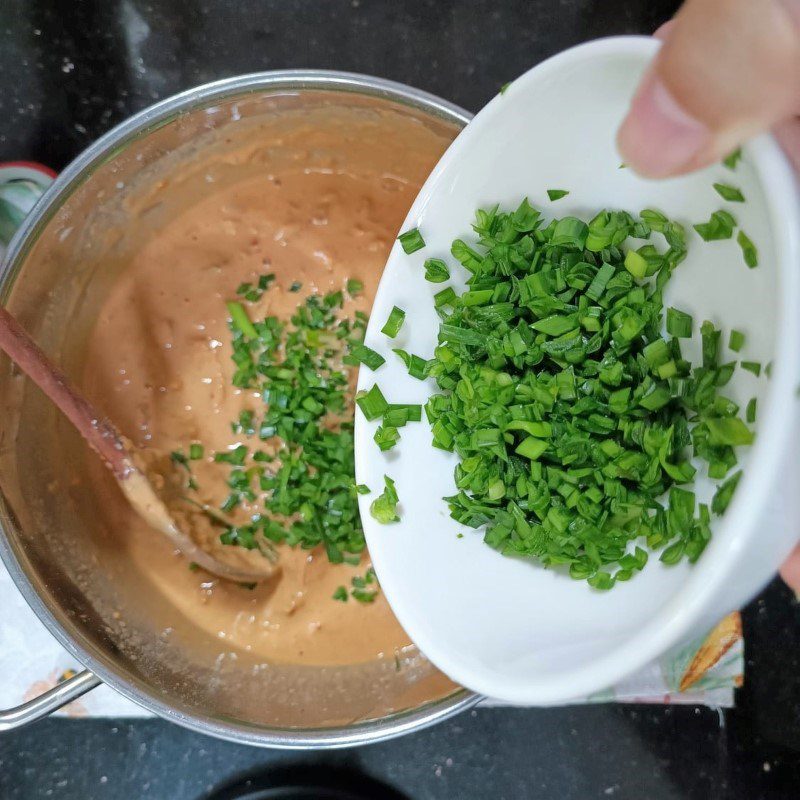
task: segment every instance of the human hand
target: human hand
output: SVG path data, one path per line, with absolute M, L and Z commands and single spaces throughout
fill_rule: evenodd
M 774 127 L 796 168 L 800 170 L 800 38 L 800 0 L 687 0 L 674 19 L 655 34 L 665 42 L 654 63 L 642 82 L 618 136 L 618 145 L 626 162 L 642 175 L 659 178 L 688 172 L 721 159 L 747 138 Z
M 799 174 L 800 168 L 800 0 L 687 0 L 674 20 L 661 27 L 655 34 L 665 42 L 652 67 L 644 78 L 618 134 L 618 146 L 626 163 L 642 175 L 657 178 L 685 173 L 719 160 L 747 138 L 772 128 Z M 782 579 L 800 595 L 800 544 L 781 568 Z

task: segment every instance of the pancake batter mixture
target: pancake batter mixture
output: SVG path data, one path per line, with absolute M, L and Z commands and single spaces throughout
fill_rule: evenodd
M 449 142 L 440 135 L 408 122 L 415 169 L 378 171 L 359 167 L 358 142 L 351 142 L 346 168 L 317 154 L 324 149 L 324 134 L 300 132 L 297 143 L 285 136 L 280 144 L 307 156 L 253 169 L 252 174 L 220 189 L 209 183 L 208 192 L 162 226 L 136 252 L 102 305 L 89 343 L 84 380 L 85 391 L 137 446 L 185 452 L 189 442 L 203 442 L 205 455 L 194 466 L 204 493 L 224 500 L 229 470 L 211 457 L 242 443 L 260 447 L 230 427 L 242 412 L 264 413 L 264 401 L 252 390 L 235 388 L 227 301 L 237 300 L 236 287 L 270 273 L 276 280 L 248 310 L 253 321 L 274 315 L 286 321 L 309 294 L 344 290 L 348 279 L 360 280 L 364 288 L 356 298 L 346 300 L 342 315 L 351 318 L 357 309 L 368 313 L 388 250 L 424 178 Z M 366 574 L 370 563 L 365 552 L 359 564 L 331 564 L 321 547 L 311 551 L 276 545 L 281 567 L 280 579 L 249 589 L 195 570 L 115 497 L 100 505 L 114 508 L 114 518 L 107 520 L 136 568 L 146 575 L 151 589 L 208 635 L 221 639 L 227 649 L 242 648 L 267 661 L 321 665 L 354 663 L 392 657 L 410 642 L 379 592 L 373 603 L 334 601 L 337 589 Z M 117 488 L 98 476 L 99 490 L 113 495 Z

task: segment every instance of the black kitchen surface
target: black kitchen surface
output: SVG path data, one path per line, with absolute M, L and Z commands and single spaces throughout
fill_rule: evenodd
M 385 743 L 329 753 L 295 753 L 259 750 L 202 737 L 158 720 L 49 720 L 0 738 L 0 799 L 5 800 L 44 798 L 158 798 L 178 800 L 234 796 L 233 786 L 248 779 L 252 797 L 260 782 L 334 781 L 342 797 L 365 776 L 379 782 L 364 788 L 374 797 L 439 798 L 602 798 L 648 800 L 680 798 L 800 798 L 800 607 L 786 588 L 777 581 L 745 611 L 746 682 L 734 711 L 689 707 L 599 705 L 553 709 L 483 709 L 467 713 L 427 730 Z M 675 11 L 673 0 L 293 0 L 78 0 L 0 1 L 0 160 L 37 160 L 59 170 L 96 137 L 132 113 L 164 97 L 200 83 L 245 72 L 293 67 L 327 68 L 369 73 L 421 87 L 476 111 L 506 82 L 552 53 L 602 35 L 650 32 Z

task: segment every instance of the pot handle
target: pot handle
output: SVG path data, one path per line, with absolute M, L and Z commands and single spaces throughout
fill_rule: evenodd
M 12 730 L 43 718 L 101 684 L 103 682 L 89 670 L 84 670 L 58 684 L 58 685 L 29 701 L 12 709 L 0 710 L 0 733 Z

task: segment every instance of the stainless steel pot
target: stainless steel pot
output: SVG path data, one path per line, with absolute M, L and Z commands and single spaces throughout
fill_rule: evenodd
M 123 568 L 110 581 L 102 566 L 108 557 L 94 536 L 91 503 L 68 478 L 81 468 L 82 447 L 44 398 L 4 360 L 0 369 L 0 443 L 0 555 L 19 589 L 45 626 L 86 669 L 35 700 L 0 714 L 0 731 L 43 717 L 103 682 L 150 711 L 193 730 L 243 743 L 281 748 L 333 748 L 382 740 L 430 725 L 474 705 L 479 698 L 446 682 L 422 656 L 408 659 L 408 667 L 398 671 L 392 663 L 335 668 L 276 667 L 265 670 L 242 659 L 232 664 L 209 661 L 209 653 L 187 652 L 175 638 L 158 636 L 159 609 L 127 582 Z M 469 121 L 469 113 L 438 98 L 399 84 L 354 74 L 315 71 L 282 71 L 242 76 L 193 89 L 148 108 L 106 134 L 65 169 L 33 211 L 9 247 L 0 277 L 0 297 L 68 371 L 79 363 L 80 346 L 87 332 L 80 312 L 91 300 L 97 284 L 112 281 L 113 269 L 97 278 L 98 258 L 125 246 L 125 196 L 129 187 L 163 179 L 177 163 L 187 164 L 249 124 L 304 107 L 344 104 L 368 116 L 378 108 L 454 134 Z

